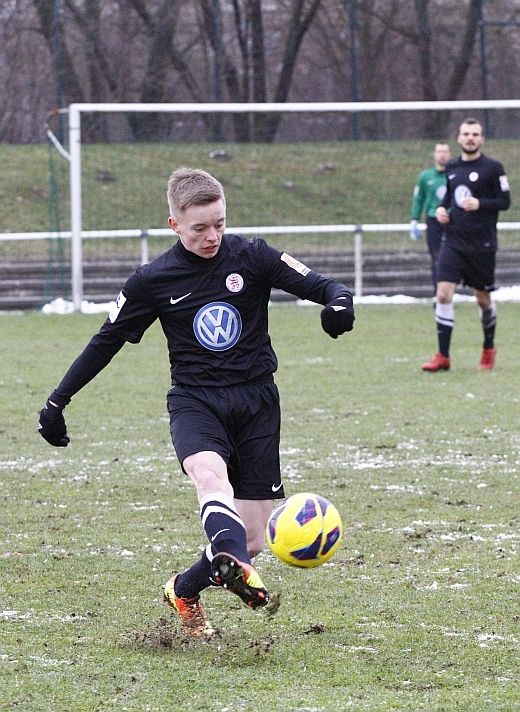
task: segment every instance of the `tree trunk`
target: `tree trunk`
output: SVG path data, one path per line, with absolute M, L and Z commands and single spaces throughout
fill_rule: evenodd
M 290 89 L 297 56 L 303 39 L 310 27 L 322 0 L 312 0 L 306 12 L 305 10 L 306 0 L 293 0 L 291 17 L 289 25 L 289 31 L 286 41 L 282 67 L 279 77 L 274 99 L 274 103 L 286 103 Z M 274 113 L 264 114 L 265 119 L 262 126 L 262 131 L 258 139 L 270 143 L 274 141 L 278 127 L 282 118 L 282 113 Z
M 34 0 L 34 5 L 40 21 L 41 31 L 45 39 L 56 68 L 58 86 L 61 87 L 63 106 L 71 103 L 80 103 L 85 101 L 84 93 L 65 43 L 65 35 L 62 22 L 54 14 L 54 5 L 53 0 Z

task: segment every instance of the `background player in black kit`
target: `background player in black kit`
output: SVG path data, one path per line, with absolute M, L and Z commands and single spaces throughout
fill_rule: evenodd
M 268 604 L 268 593 L 250 559 L 263 550 L 265 527 L 275 499 L 284 497 L 279 458 L 280 422 L 279 394 L 273 377 L 278 365 L 268 332 L 268 304 L 272 287 L 280 288 L 297 296 L 325 305 L 321 313 L 322 328 L 333 338 L 353 328 L 354 316 L 352 295 L 345 286 L 312 271 L 293 258 L 273 248 L 261 239 L 248 240 L 225 232 L 226 208 L 223 188 L 215 178 L 202 170 L 181 168 L 172 173 L 168 184 L 169 224 L 180 237 L 171 249 L 129 277 L 104 325 L 72 365 L 40 413 L 39 432 L 52 446 L 68 446 L 69 440 L 62 411 L 72 397 L 108 364 L 126 342 L 138 343 L 149 326 L 158 318 L 168 343 L 172 383 L 167 399 L 172 441 L 183 470 L 191 479 L 198 495 L 202 524 L 209 542 L 200 560 L 184 573 L 172 576 L 163 589 L 165 601 L 179 612 L 186 634 L 205 637 L 213 632 L 198 598 L 202 589 L 218 584 L 238 595 L 251 609 Z
M 478 304 L 480 318 L 484 334 L 483 350 L 479 366 L 480 370 L 492 369 L 495 363 L 496 351 L 494 340 L 496 321 L 496 305 L 491 299 L 491 293 L 495 288 L 495 268 L 497 245 L 497 228 L 498 212 L 510 208 L 509 184 L 502 164 L 484 155 L 481 151 L 484 140 L 482 125 L 476 119 L 468 118 L 461 124 L 457 141 L 462 149 L 462 155 L 446 164 L 447 180 L 447 192 L 436 212 L 437 220 L 446 227 L 439 254 L 435 316 L 437 327 L 439 351 L 431 360 L 421 367 L 426 371 L 448 370 L 450 366 L 449 350 L 454 321 L 453 298 L 458 282 L 472 287 Z

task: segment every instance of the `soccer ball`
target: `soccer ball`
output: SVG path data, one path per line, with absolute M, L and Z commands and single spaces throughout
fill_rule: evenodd
M 266 528 L 267 545 L 279 560 L 292 566 L 308 568 L 319 566 L 330 559 L 340 546 L 343 532 L 343 525 L 338 511 L 329 501 L 322 496 L 310 493 L 298 493 L 283 500 L 273 509 Z

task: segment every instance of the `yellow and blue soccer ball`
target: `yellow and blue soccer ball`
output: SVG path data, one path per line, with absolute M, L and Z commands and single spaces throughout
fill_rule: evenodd
M 292 566 L 307 568 L 319 566 L 329 560 L 339 548 L 343 533 L 342 521 L 338 511 L 332 503 L 322 496 L 310 493 L 298 493 L 283 500 L 274 508 L 267 523 L 266 536 L 268 546 L 279 560 Z

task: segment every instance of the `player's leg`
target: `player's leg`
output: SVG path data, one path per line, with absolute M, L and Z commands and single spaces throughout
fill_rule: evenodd
M 435 217 L 428 217 L 426 231 L 428 248 L 431 259 L 431 264 L 433 291 L 434 296 L 436 296 L 437 286 L 437 268 L 441 243 L 444 227 Z
M 230 410 L 234 415 L 230 430 L 237 457 L 229 469 L 230 479 L 235 495 L 236 506 L 246 526 L 249 555 L 254 556 L 263 549 L 265 541 L 265 527 L 273 506 L 274 497 L 284 497 L 279 458 L 280 428 L 281 419 L 278 390 L 272 379 L 233 389 Z M 257 590 L 261 582 L 255 569 L 237 566 L 244 569 L 245 575 L 241 578 L 233 575 L 237 568 L 231 560 L 222 555 L 216 555 L 212 563 L 215 578 L 226 585 L 252 607 L 267 604 L 267 599 L 261 597 L 265 589 L 248 601 L 242 594 L 250 589 Z M 240 590 L 245 582 L 245 591 Z
M 166 602 L 181 614 L 185 631 L 192 635 L 208 634 L 203 626 L 197 625 L 194 632 L 190 615 L 200 621 L 199 595 L 202 590 L 217 583 L 214 578 L 211 564 L 214 554 L 220 551 L 229 551 L 241 561 L 249 562 L 245 527 L 235 506 L 232 487 L 229 481 L 227 461 L 231 457 L 232 447 L 224 428 L 212 408 L 205 402 L 200 391 L 196 399 L 185 389 L 174 387 L 168 397 L 168 406 L 172 439 L 178 457 L 184 470 L 195 486 L 199 502 L 201 519 L 209 544 L 199 560 L 186 571 L 171 578 L 163 589 Z M 211 392 L 205 396 L 211 399 Z
M 235 499 L 235 504 L 240 515 L 246 526 L 247 542 L 249 555 L 252 559 L 263 550 L 265 545 L 265 533 L 268 520 L 273 509 L 274 503 L 274 499 L 260 500 L 251 500 Z
M 249 606 L 253 608 L 266 605 L 269 599 L 268 593 L 257 570 L 252 564 L 241 560 L 225 552 L 220 552 L 213 557 L 212 562 L 213 575 L 217 582 L 237 595 Z M 268 519 L 272 511 L 274 500 L 246 500 L 236 499 L 235 503 L 238 511 L 246 526 L 248 550 L 251 558 L 257 555 L 265 547 L 265 530 Z
M 211 635 L 213 631 L 199 602 L 200 592 L 209 586 L 216 584 L 212 567 L 212 562 L 216 552 L 232 552 L 237 561 L 249 562 L 245 527 L 233 501 L 233 491 L 228 479 L 226 463 L 217 452 L 205 451 L 186 457 L 183 462 L 183 468 L 194 484 L 199 498 L 201 521 L 209 542 L 200 559 L 187 570 L 180 574 L 172 576 L 164 588 L 164 600 L 179 612 L 186 633 L 193 636 Z
M 489 370 L 494 367 L 496 355 L 495 338 L 496 323 L 497 317 L 495 304 L 491 299 L 491 293 L 495 288 L 496 251 L 483 251 L 475 254 L 468 255 L 464 281 L 467 285 L 472 287 L 477 301 L 480 319 L 484 336 L 483 349 L 479 365 L 479 370 Z
M 228 589 L 240 597 L 249 607 L 256 608 L 268 602 L 268 594 L 256 570 L 251 564 L 247 543 L 246 527 L 236 507 L 231 486 L 227 478 L 227 465 L 216 452 L 195 453 L 184 460 L 183 467 L 194 483 L 199 497 L 201 517 L 204 529 L 210 543 L 199 561 L 180 577 L 176 591 L 185 595 L 189 586 L 205 587 L 209 584 L 215 583 Z
M 450 366 L 450 357 L 449 359 L 451 339 L 454 323 L 454 317 L 453 296 L 457 285 L 453 282 L 443 281 L 437 282 L 437 288 L 435 310 L 435 319 L 437 328 L 438 352 L 431 360 L 423 365 L 423 370 L 430 371 L 449 370 Z
M 233 497 L 233 491 L 227 476 L 227 465 L 219 453 L 208 451 L 192 454 L 183 460 L 183 468 L 195 485 L 199 501 L 201 521 L 209 543 L 200 560 L 189 569 L 177 577 L 175 589 L 177 595 L 188 598 L 198 594 L 202 589 L 215 584 L 211 563 L 215 555 L 220 552 L 225 552 L 246 563 L 250 562 L 247 546 L 246 528 L 237 510 Z
M 450 248 L 444 239 L 441 243 L 437 268 L 437 285 L 435 311 L 435 320 L 437 329 L 438 353 L 428 362 L 423 365 L 423 370 L 431 372 L 450 369 L 450 360 L 449 356 L 451 339 L 454 323 L 454 317 L 453 298 L 457 284 L 462 280 L 464 263 L 461 255 Z
M 449 358 L 450 345 L 454 322 L 454 314 L 453 297 L 457 286 L 455 282 L 447 281 L 439 281 L 437 287 L 435 317 L 437 328 L 439 351 L 444 357 Z
M 479 370 L 489 370 L 494 367 L 496 356 L 496 349 L 494 341 L 496 325 L 496 306 L 492 299 L 489 291 L 473 289 L 478 304 L 479 316 L 484 334 L 483 349 L 479 366 Z
M 233 497 L 233 489 L 229 481 L 227 464 L 217 452 L 200 452 L 187 457 L 183 462 L 183 467 L 195 486 L 199 500 L 201 520 L 213 554 L 225 551 L 249 563 L 247 544 L 246 528 L 243 521 L 238 512 Z
M 223 550 L 227 551 L 243 559 L 248 559 L 247 544 L 245 528 L 234 504 L 234 491 L 229 479 L 229 463 L 233 456 L 234 445 L 224 425 L 225 419 L 219 409 L 225 408 L 226 394 L 211 388 L 197 389 L 195 395 L 188 389 L 176 386 L 168 394 L 168 404 L 172 440 L 178 458 L 184 471 L 194 484 L 199 502 L 201 521 L 213 553 Z

